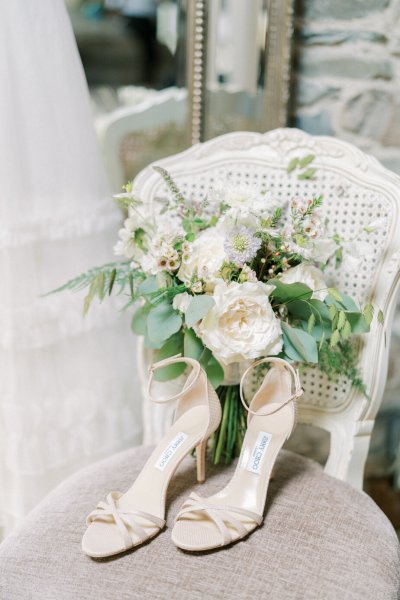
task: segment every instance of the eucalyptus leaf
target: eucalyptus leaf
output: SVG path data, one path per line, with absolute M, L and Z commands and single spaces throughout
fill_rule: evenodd
M 185 321 L 188 326 L 191 327 L 206 315 L 210 309 L 214 306 L 215 302 L 211 296 L 207 295 L 199 295 L 193 297 L 189 304 L 187 309 L 185 313 Z
M 157 361 L 162 360 L 183 352 L 183 335 L 181 331 L 179 331 L 169 338 L 156 353 L 155 360 Z M 157 381 L 167 381 L 179 377 L 185 370 L 187 365 L 183 362 L 179 362 L 157 369 L 154 373 L 154 379 Z
M 288 348 L 284 347 L 285 352 L 290 356 L 288 350 L 294 349 L 296 353 L 300 356 L 302 361 L 312 363 L 318 362 L 318 350 L 316 341 L 312 335 L 301 329 L 292 327 L 286 323 L 282 321 L 282 327 L 284 335 L 284 341 L 288 342 Z
M 299 318 L 303 320 L 308 320 L 313 313 L 317 323 L 324 321 L 330 322 L 330 319 L 328 307 L 322 301 L 315 299 L 311 299 L 309 300 L 296 300 L 289 302 L 287 306 L 289 313 L 295 317 Z
M 365 333 L 369 332 L 370 328 L 365 318 L 362 313 L 356 312 L 347 312 L 346 315 L 348 321 L 351 327 L 352 333 Z
M 144 346 L 149 349 L 156 350 L 161 348 L 163 344 L 163 342 L 155 342 L 149 338 L 148 333 L 146 328 L 146 332 L 144 336 Z
M 328 290 L 329 295 L 335 300 L 340 303 L 343 301 L 342 295 L 341 295 L 336 288 L 329 287 Z
M 150 340 L 156 343 L 161 343 L 168 339 L 173 334 L 180 330 L 182 323 L 182 318 L 178 312 L 173 309 L 172 305 L 168 302 L 162 302 L 148 312 L 147 323 L 147 332 Z
M 332 332 L 331 326 L 325 321 L 318 323 L 318 320 L 313 328 L 311 332 L 309 332 L 312 336 L 317 342 L 324 340 L 330 339 Z M 308 331 L 308 322 L 302 321 L 301 324 L 305 331 Z
M 302 283 L 296 283 L 286 284 L 282 283 L 279 279 L 273 279 L 267 282 L 276 287 L 271 293 L 271 297 L 278 303 L 283 303 L 300 299 L 306 300 L 311 298 L 313 291 L 306 285 Z
M 340 303 L 342 306 L 346 311 L 355 312 L 360 312 L 359 308 L 351 297 L 345 294 L 341 294 L 341 299 Z
M 311 313 L 307 323 L 307 331 L 310 335 L 314 328 L 316 320 L 315 317 L 314 313 Z
M 193 329 L 186 328 L 184 335 L 184 355 L 194 359 L 199 360 L 200 357 L 204 349 L 204 346 L 202 342 L 197 336 Z
M 156 280 L 156 276 L 151 276 L 147 278 L 138 286 L 137 290 L 137 294 L 140 295 L 144 295 L 153 293 L 157 291 L 158 289 L 158 285 Z
M 139 306 L 134 313 L 132 317 L 131 326 L 132 331 L 137 335 L 141 335 L 141 336 L 146 334 L 147 318 L 148 311 L 146 310 L 144 306 Z
M 207 364 L 206 369 L 207 376 L 212 385 L 214 389 L 218 388 L 221 384 L 224 378 L 224 371 L 220 363 L 216 360 L 214 356 L 212 355 Z

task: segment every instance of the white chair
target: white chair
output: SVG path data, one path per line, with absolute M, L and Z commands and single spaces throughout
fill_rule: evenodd
M 281 197 L 323 191 L 326 199 L 325 209 L 333 226 L 349 236 L 360 226 L 379 216 L 388 216 L 388 227 L 371 237 L 375 256 L 353 275 L 344 269 L 332 273 L 339 288 L 350 292 L 363 301 L 373 293 L 375 302 L 386 314 L 385 330 L 374 326 L 360 354 L 360 364 L 371 400 L 355 393 L 346 385 L 332 386 L 316 370 L 309 370 L 305 376 L 306 396 L 300 410 L 300 420 L 326 429 L 331 432 L 332 446 L 326 470 L 336 477 L 327 476 L 315 462 L 285 450 L 278 457 L 276 476 L 269 487 L 264 525 L 246 539 L 227 549 L 202 554 L 182 552 L 171 544 L 170 533 L 174 517 L 193 486 L 195 470 L 193 458 L 187 456 L 168 492 L 168 527 L 153 541 L 119 557 L 96 561 L 82 555 L 80 546 L 85 517 L 96 502 L 111 489 L 126 490 L 138 474 L 152 449 L 140 447 L 107 458 L 75 475 L 52 492 L 0 546 L 0 599 L 59 600 L 125 598 L 147 600 L 170 598 L 181 600 L 208 598 L 270 598 L 274 600 L 350 599 L 357 600 L 396 599 L 400 588 L 399 545 L 395 531 L 384 515 L 368 496 L 337 477 L 361 488 L 362 472 L 374 419 L 382 394 L 386 372 L 390 326 L 399 279 L 400 243 L 396 237 L 399 227 L 399 178 L 386 171 L 375 161 L 349 145 L 330 138 L 315 138 L 295 130 L 282 129 L 265 134 L 237 133 L 223 136 L 159 162 L 173 175 L 185 193 L 202 193 L 211 181 L 229 174 L 236 182 L 265 183 Z M 299 181 L 285 173 L 290 157 L 311 152 L 317 155 L 318 176 L 315 181 Z M 208 466 L 207 481 L 198 491 L 206 497 L 217 492 L 229 481 L 234 465 Z M 164 187 L 160 179 L 149 167 L 137 177 L 136 186 L 143 198 L 151 204 Z M 156 417 L 145 401 L 147 437 L 157 437 L 165 424 L 160 414 Z M 144 384 L 145 366 L 150 357 L 141 347 L 140 368 Z
M 354 236 L 361 228 L 377 218 L 386 218 L 387 224 L 369 236 L 373 249 L 373 257 L 364 261 L 354 273 L 344 266 L 339 269 L 331 268 L 328 273 L 340 291 L 347 292 L 362 304 L 371 301 L 386 315 L 383 328 L 374 320 L 371 330 L 360 346 L 360 370 L 367 389 L 368 398 L 356 391 L 344 380 L 335 385 L 316 369 L 308 368 L 303 376 L 306 393 L 300 405 L 299 422 L 325 429 L 330 433 L 330 452 L 325 468 L 326 473 L 348 482 L 357 488 L 362 489 L 364 468 L 375 418 L 382 398 L 386 378 L 391 327 L 399 283 L 400 257 L 400 178 L 380 165 L 378 161 L 349 144 L 333 138 L 312 136 L 295 129 L 279 129 L 263 134 L 241 132 L 224 135 L 156 163 L 168 170 L 184 193 L 201 195 L 213 181 L 229 176 L 235 183 L 264 184 L 279 198 L 286 199 L 290 197 L 324 193 L 323 209 L 329 221 L 329 227 L 346 238 Z M 152 358 L 139 341 L 140 372 L 143 384 L 145 443 L 157 442 L 165 427 L 169 427 L 170 409 L 149 404 L 146 399 L 147 363 Z M 135 178 L 135 188 L 140 196 L 151 205 L 155 197 L 165 191 L 165 183 L 150 165 Z M 295 175 L 288 177 L 286 169 L 291 158 L 314 153 L 317 172 L 314 180 L 299 180 Z
M 114 191 L 119 191 L 126 180 L 121 158 L 121 148 L 124 140 L 128 135 L 137 134 L 147 134 L 145 141 L 147 145 L 152 144 L 153 151 L 157 152 L 157 131 L 173 126 L 184 128 L 187 118 L 188 109 L 187 104 L 187 90 L 176 88 L 168 88 L 159 92 L 152 91 L 140 101 L 131 106 L 124 106 L 96 119 L 96 129 L 111 184 Z

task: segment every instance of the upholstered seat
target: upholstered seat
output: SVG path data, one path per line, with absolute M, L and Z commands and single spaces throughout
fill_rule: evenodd
M 0 600 L 152 600 L 183 599 L 187 600 L 264 598 L 281 600 L 336 599 L 390 600 L 398 598 L 400 579 L 399 545 L 394 530 L 384 515 L 368 496 L 345 483 L 326 475 L 317 463 L 283 450 L 278 460 L 275 480 L 271 481 L 264 525 L 246 539 L 228 548 L 201 554 L 189 554 L 177 549 L 170 540 L 171 525 L 180 506 L 192 488 L 204 495 L 215 492 L 226 484 L 233 467 L 208 467 L 208 478 L 204 485 L 195 484 L 195 466 L 192 457 L 186 458 L 170 487 L 167 526 L 153 541 L 117 558 L 93 560 L 83 554 L 80 547 L 86 516 L 110 490 L 125 490 L 139 472 L 151 449 L 140 447 L 114 456 L 83 470 L 56 488 L 0 546 Z

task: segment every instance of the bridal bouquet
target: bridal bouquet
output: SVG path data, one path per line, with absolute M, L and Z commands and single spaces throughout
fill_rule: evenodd
M 330 260 L 338 267 L 346 262 L 355 266 L 362 255 L 367 255 L 371 248 L 364 237 L 378 225 L 372 223 L 351 240 L 342 240 L 340 233 L 328 234 L 320 209 L 323 196 L 291 198 L 278 202 L 267 189 L 238 185 L 228 180 L 216 183 L 201 197 L 187 197 L 180 191 L 169 173 L 159 167 L 155 167 L 166 184 L 169 193 L 153 203 L 152 211 L 136 194 L 131 183 L 115 198 L 128 213 L 114 251 L 125 260 L 93 269 L 60 288 L 80 289 L 89 286 L 84 305 L 85 313 L 96 296 L 101 300 L 112 293 L 127 294 L 127 307 L 133 307 L 132 328 L 135 333 L 144 337 L 144 345 L 154 351 L 154 361 L 181 353 L 199 360 L 220 397 L 223 411 L 222 424 L 214 437 L 213 458 L 217 464 L 223 457 L 228 463 L 241 446 L 246 427 L 244 410 L 238 399 L 238 382 L 234 375 L 255 359 L 269 355 L 279 356 L 296 363 L 317 366 L 331 378 L 346 377 L 363 393 L 365 388 L 357 370 L 357 351 L 351 339 L 353 335 L 368 332 L 373 315 L 373 306 L 369 303 L 361 309 L 352 298 L 326 283 L 324 269 Z M 311 178 L 316 170 L 309 167 L 313 156 L 292 160 L 288 172 L 304 169 L 298 177 Z M 162 368 L 156 373 L 158 380 L 165 381 L 179 377 L 186 367 L 183 363 Z

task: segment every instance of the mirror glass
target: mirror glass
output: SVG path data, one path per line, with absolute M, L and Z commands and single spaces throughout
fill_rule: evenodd
M 225 133 L 237 130 L 262 131 L 265 112 L 264 88 L 268 16 L 268 0 L 217 0 L 208 3 L 207 86 L 205 101 L 205 112 L 206 116 L 205 135 L 207 139 Z

